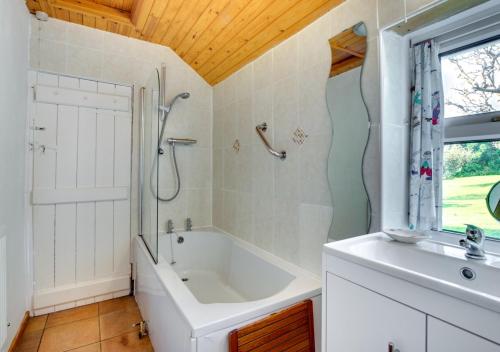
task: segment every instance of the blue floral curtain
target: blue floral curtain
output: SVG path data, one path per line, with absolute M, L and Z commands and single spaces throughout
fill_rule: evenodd
M 412 93 L 410 177 L 409 212 L 409 228 L 415 230 L 425 230 L 436 229 L 440 228 L 441 196 L 442 156 L 443 134 L 443 114 L 442 81 L 441 77 L 438 45 L 431 40 L 417 45 L 412 48 L 411 56 L 413 69 L 412 80 L 413 89 Z

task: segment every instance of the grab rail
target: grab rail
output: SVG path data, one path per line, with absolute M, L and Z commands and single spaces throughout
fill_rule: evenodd
M 258 134 L 265 146 L 268 151 L 273 155 L 283 160 L 286 158 L 286 151 L 277 151 L 271 147 L 264 134 L 265 131 L 266 133 L 267 128 L 267 124 L 268 123 L 264 122 L 256 126 L 256 130 Z

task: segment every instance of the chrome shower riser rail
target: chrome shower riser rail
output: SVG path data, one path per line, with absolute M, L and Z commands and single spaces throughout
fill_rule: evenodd
M 267 124 L 268 123 L 264 122 L 256 126 L 256 131 L 259 136 L 264 144 L 269 153 L 281 159 L 282 160 L 286 159 L 286 151 L 277 151 L 271 147 L 264 134 L 265 131 L 266 133 L 267 128 Z
M 167 143 L 171 145 L 175 144 L 188 145 L 197 143 L 197 140 L 192 139 L 188 138 L 174 138 L 172 137 L 167 139 Z

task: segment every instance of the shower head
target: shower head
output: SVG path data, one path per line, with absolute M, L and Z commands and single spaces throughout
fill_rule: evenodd
M 169 113 L 177 99 L 181 98 L 183 99 L 187 99 L 190 97 L 190 93 L 186 92 L 184 92 L 175 96 L 168 105 L 164 106 L 165 105 L 159 106 L 159 109 L 164 112 Z
M 174 104 L 176 100 L 180 98 L 184 99 L 188 99 L 190 97 L 190 93 L 186 92 L 183 92 L 174 97 L 168 106 L 171 108 Z
M 167 119 L 170 112 L 177 99 L 182 98 L 182 99 L 186 99 L 190 97 L 190 93 L 186 92 L 184 92 L 175 96 L 168 105 L 159 105 L 158 108 L 159 110 L 162 114 L 162 125 L 160 135 L 158 141 L 158 150 L 160 154 L 162 151 L 161 142 L 162 144 Z

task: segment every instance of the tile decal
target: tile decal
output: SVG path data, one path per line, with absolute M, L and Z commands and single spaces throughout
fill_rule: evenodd
M 292 140 L 298 145 L 302 145 L 308 137 L 308 136 L 299 126 L 294 132 L 292 136 Z
M 232 147 L 236 154 L 237 153 L 240 151 L 240 143 L 238 139 L 236 139 L 235 142 L 234 142 Z

